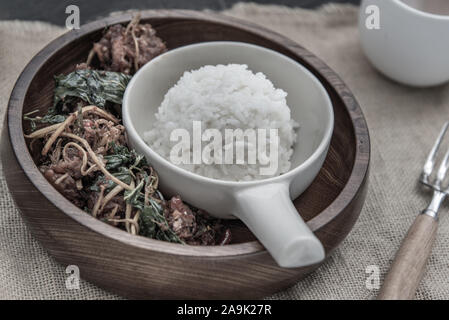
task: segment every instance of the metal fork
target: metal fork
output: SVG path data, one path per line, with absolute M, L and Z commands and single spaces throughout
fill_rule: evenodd
M 431 201 L 427 208 L 423 210 L 419 216 L 415 219 L 406 236 L 385 279 L 382 287 L 378 296 L 379 300 L 413 299 L 422 277 L 436 237 L 438 224 L 438 212 L 441 205 L 448 194 L 449 188 L 442 185 L 449 167 L 449 149 L 445 154 L 434 179 L 432 179 L 432 174 L 434 170 L 437 154 L 443 140 L 449 128 L 449 122 L 446 122 L 443 127 L 428 156 L 419 180 L 420 183 L 429 188 L 433 189 L 433 196 Z

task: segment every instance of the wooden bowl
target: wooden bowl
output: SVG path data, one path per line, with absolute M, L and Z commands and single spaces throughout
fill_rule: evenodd
M 52 42 L 33 58 L 22 73 L 15 86 L 10 99 L 2 138 L 2 157 L 4 172 L 11 194 L 34 235 L 57 261 L 64 265 L 73 264 L 79 266 L 81 277 L 106 289 L 130 298 L 260 298 L 290 286 L 319 265 L 295 269 L 281 269 L 240 221 L 229 221 L 234 236 L 232 244 L 220 247 L 202 247 L 173 244 L 133 235 L 97 220 L 76 207 L 53 188 L 38 170 L 30 155 L 23 133 L 30 125 L 22 121 L 23 114 L 36 109 L 44 110 L 52 105 L 54 83 L 53 75 L 73 71 L 75 64 L 85 61 L 93 42 L 99 40 L 105 27 L 117 23 L 126 23 L 132 18 L 130 13 L 93 22 L 76 31 L 69 32 Z M 169 49 L 204 41 L 224 40 L 248 42 L 276 50 L 300 62 L 320 79 L 328 91 L 333 103 L 335 115 L 335 128 L 329 152 L 323 168 L 309 189 L 295 200 L 296 207 L 324 245 L 328 255 L 347 236 L 359 215 L 365 198 L 370 154 L 370 145 L 368 129 L 360 107 L 347 87 L 334 72 L 310 52 L 285 37 L 249 23 L 213 14 L 188 11 L 142 11 L 142 20 L 151 23 L 161 38 L 165 40 Z

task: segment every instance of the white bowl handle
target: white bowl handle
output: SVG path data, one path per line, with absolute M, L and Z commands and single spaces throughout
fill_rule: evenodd
M 312 232 L 298 213 L 291 200 L 289 194 L 289 187 L 285 184 L 270 184 L 239 190 L 237 197 L 237 206 L 235 216 L 243 221 L 270 253 L 276 262 L 282 267 L 290 268 L 307 266 L 322 261 L 325 257 L 325 251 L 320 241 Z

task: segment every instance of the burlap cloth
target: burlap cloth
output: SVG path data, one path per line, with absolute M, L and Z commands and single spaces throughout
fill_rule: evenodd
M 378 265 L 383 275 L 387 271 L 396 250 L 416 215 L 426 204 L 429 198 L 418 189 L 416 181 L 428 151 L 443 122 L 448 119 L 449 103 L 449 86 L 427 89 L 412 89 L 394 83 L 379 75 L 369 64 L 361 52 L 356 25 L 358 8 L 344 5 L 330 5 L 315 11 L 274 6 L 262 6 L 251 4 L 239 4 L 224 13 L 266 26 L 296 41 L 318 55 L 340 75 L 352 90 L 362 107 L 370 129 L 372 148 L 370 186 L 365 206 L 357 223 L 348 237 L 323 266 L 304 280 L 287 290 L 269 297 L 275 299 L 369 299 L 374 297 L 378 291 L 366 288 L 367 266 Z M 64 267 L 56 263 L 31 236 L 21 219 L 8 192 L 4 177 L 0 175 L 0 299 L 109 299 L 117 297 L 81 280 L 80 290 L 67 290 L 65 286 L 66 273 Z M 3 117 L 10 92 L 18 75 L 32 56 L 48 42 L 62 33 L 63 29 L 42 23 L 0 21 L 0 105 Z M 443 211 L 437 242 L 428 266 L 428 270 L 417 294 L 418 299 L 449 299 L 449 222 Z

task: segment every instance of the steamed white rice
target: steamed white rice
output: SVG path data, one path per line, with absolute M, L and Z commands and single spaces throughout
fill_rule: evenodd
M 295 129 L 297 125 L 291 118 L 290 111 L 286 99 L 287 93 L 280 89 L 276 89 L 270 80 L 260 72 L 255 74 L 245 65 L 230 64 L 213 66 L 208 65 L 194 71 L 184 73 L 175 86 L 168 91 L 155 116 L 157 121 L 151 124 L 151 129 L 144 133 L 144 140 L 155 151 L 170 161 L 170 151 L 177 142 L 170 142 L 170 135 L 173 130 L 181 128 L 186 129 L 193 138 L 192 125 L 194 120 L 201 121 L 202 132 L 206 129 L 217 129 L 222 133 L 224 146 L 225 129 L 278 129 L 279 140 L 278 151 L 278 164 L 276 172 L 270 175 L 261 175 L 260 167 L 267 167 L 258 162 L 249 165 L 245 156 L 245 164 L 179 164 L 179 166 L 200 175 L 221 180 L 246 181 L 269 178 L 289 171 L 291 164 L 290 159 L 293 152 L 292 147 L 296 139 Z M 246 150 L 255 146 L 245 145 Z M 191 143 L 187 148 L 192 148 Z M 209 142 L 203 142 L 203 146 Z

